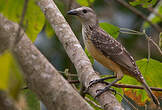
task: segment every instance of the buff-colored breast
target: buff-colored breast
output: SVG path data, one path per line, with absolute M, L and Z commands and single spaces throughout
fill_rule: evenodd
M 110 60 L 108 56 L 104 56 L 101 52 L 101 51 L 96 48 L 92 42 L 93 41 L 88 40 L 86 41 L 84 41 L 86 47 L 91 56 L 100 63 L 109 69 L 115 72 L 121 71 L 120 66 L 112 61 L 113 60 Z

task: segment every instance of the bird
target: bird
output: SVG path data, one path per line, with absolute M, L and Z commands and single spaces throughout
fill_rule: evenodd
M 77 17 L 81 23 L 82 25 L 82 31 L 83 41 L 85 46 L 90 54 L 95 60 L 99 62 L 104 66 L 113 71 L 115 75 L 111 77 L 103 78 L 93 81 L 92 80 L 93 83 L 91 85 L 101 82 L 106 79 L 115 78 L 117 78 L 115 80 L 110 83 L 104 88 L 99 90 L 96 96 L 99 96 L 106 91 L 110 90 L 110 87 L 115 83 L 122 79 L 124 75 L 128 75 L 134 78 L 141 83 L 148 94 L 148 95 L 152 100 L 155 104 L 159 106 L 160 104 L 157 98 L 152 92 L 138 68 L 134 59 L 122 44 L 116 40 L 110 35 L 103 30 L 99 25 L 99 21 L 96 14 L 94 10 L 88 7 L 83 6 L 75 9 L 73 9 L 67 12 L 68 15 L 73 15 Z

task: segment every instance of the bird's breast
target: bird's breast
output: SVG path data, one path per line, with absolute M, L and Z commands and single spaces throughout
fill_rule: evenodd
M 92 41 L 89 39 L 91 36 L 86 34 L 85 32 L 83 35 L 83 38 L 85 46 L 92 57 L 97 61 L 109 69 L 115 72 L 119 70 L 120 70 L 120 66 L 119 65 L 115 63 L 111 60 L 110 59 L 108 56 L 103 55 L 103 54 L 100 50 L 96 48 Z

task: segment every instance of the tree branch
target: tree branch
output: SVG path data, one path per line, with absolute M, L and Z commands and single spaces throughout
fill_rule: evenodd
M 53 1 L 54 0 L 36 0 L 39 1 L 38 4 L 41 8 L 44 14 L 49 22 L 52 26 L 56 33 L 60 41 L 63 45 L 66 51 L 72 62 L 73 62 L 78 74 L 78 77 L 81 83 L 87 88 L 89 85 L 90 81 L 97 79 L 100 79 L 100 77 L 95 73 L 89 60 L 83 50 L 77 39 L 61 13 L 60 12 L 57 7 Z M 107 91 L 97 98 L 98 101 L 104 109 L 105 110 L 123 110 L 120 103 L 117 101 L 115 97 L 111 92 Z M 105 85 L 101 83 L 99 83 L 90 88 L 88 92 L 94 97 L 96 96 L 96 90 L 100 89 L 105 87 Z
M 156 24 L 153 24 L 152 21 L 149 20 L 145 15 L 135 8 L 133 7 L 123 0 L 115 0 L 118 2 L 122 5 L 124 6 L 134 13 L 138 16 L 145 20 L 146 21 L 155 29 L 159 32 L 161 32 L 162 31 L 161 27 Z M 106 1 L 107 3 L 107 0 Z
M 3 92 L 5 91 L 0 91 L 0 110 L 18 110 L 18 109 L 15 105 L 14 101 L 7 96 L 7 93 Z
M 48 110 L 53 110 L 54 108 L 57 110 L 93 110 L 93 108 L 75 91 L 70 85 L 57 71 L 48 61 L 39 51 L 29 39 L 22 29 L 21 28 L 20 34 L 21 38 L 18 43 L 13 46 L 11 50 L 20 65 L 25 77 L 28 86 L 31 90 L 37 94 L 37 95 L 43 102 L 46 106 Z M 8 45 L 16 40 L 17 34 L 19 28 L 18 24 L 14 23 L 10 21 L 5 18 L 0 14 L 0 49 L 3 43 L 1 42 L 8 42 L 5 44 L 8 48 Z
M 116 83 L 117 84 L 113 84 L 112 86 L 120 88 L 127 88 L 140 89 L 144 89 L 143 86 L 133 85 L 124 84 L 120 84 Z M 156 91 L 161 91 L 162 93 L 162 88 L 150 87 L 151 90 Z M 79 80 L 70 80 L 67 82 L 72 83 L 80 83 Z M 109 84 L 109 82 L 105 82 L 108 84 Z

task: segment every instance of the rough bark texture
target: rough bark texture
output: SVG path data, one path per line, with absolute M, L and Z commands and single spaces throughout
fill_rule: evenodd
M 0 48 L 3 47 L 4 49 L 4 45 L 1 45 L 4 41 L 5 42 L 7 43 L 3 43 L 8 47 L 9 44 L 13 45 L 11 50 L 14 54 L 24 73 L 25 78 L 27 82 L 28 87 L 34 92 L 37 94 L 37 95 L 43 102 L 46 106 L 48 110 L 93 110 L 93 108 L 75 91 L 71 86 L 56 70 L 48 61 L 38 50 L 28 38 L 26 34 L 25 34 L 22 29 L 20 34 L 21 38 L 19 42 L 15 44 L 10 43 L 11 42 L 9 41 L 14 42 L 17 34 L 15 33 L 17 32 L 19 27 L 17 24 L 7 20 L 1 14 L 0 16 Z M 13 40 L 8 40 L 11 39 Z
M 80 81 L 86 88 L 89 86 L 89 82 L 96 79 L 97 79 L 101 78 L 95 73 L 89 60 L 85 54 L 82 48 L 74 34 L 64 18 L 53 1 L 54 0 L 37 0 L 38 2 L 38 4 L 41 8 L 44 14 L 52 26 L 56 33 L 56 34 L 63 45 L 66 51 L 72 62 L 73 62 L 78 73 L 78 76 Z M 114 95 L 109 92 L 105 92 L 105 93 L 98 97 L 97 99 L 102 106 L 105 110 L 123 110 L 123 109 L 118 101 L 116 100 Z M 100 89 L 105 87 L 106 86 L 100 83 L 93 86 L 93 87 L 89 89 L 89 94 L 91 94 L 94 98 L 96 95 L 96 90 Z
M 3 92 L 5 91 L 0 91 L 0 110 L 18 110 L 15 105 L 14 101 L 7 96 L 7 93 Z

